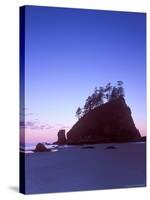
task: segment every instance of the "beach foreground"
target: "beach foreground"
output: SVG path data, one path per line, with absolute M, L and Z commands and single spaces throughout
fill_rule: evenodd
M 146 185 L 146 142 L 139 142 L 135 143 L 104 144 L 88 145 L 83 145 L 63 147 L 63 146 L 57 151 L 52 152 L 32 153 L 25 153 L 25 193 L 30 194 L 38 193 L 55 192 L 79 191 L 84 190 L 91 190 L 106 189 L 119 188 L 142 187 Z

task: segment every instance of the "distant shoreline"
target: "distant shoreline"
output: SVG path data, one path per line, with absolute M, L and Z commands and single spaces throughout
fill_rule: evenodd
M 54 144 L 49 145 L 50 148 L 47 149 L 51 150 L 60 149 L 59 147 L 63 147 L 65 148 L 73 146 L 73 147 L 82 146 L 80 147 L 85 146 L 89 145 L 87 146 L 101 145 L 105 145 L 107 146 L 111 144 L 116 145 L 124 144 L 133 143 L 146 143 L 146 141 L 130 141 L 128 142 L 115 142 L 99 143 L 94 143 L 78 144 L 72 144 L 58 145 L 60 144 L 56 145 L 52 145 Z M 35 148 L 25 149 L 27 150 L 20 148 L 20 153 L 36 153 L 38 152 L 34 152 Z M 48 152 L 52 152 L 54 151 L 50 151 Z

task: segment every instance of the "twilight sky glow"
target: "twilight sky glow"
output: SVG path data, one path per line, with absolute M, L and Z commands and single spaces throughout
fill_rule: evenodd
M 142 13 L 117 12 L 107 11 L 56 8 L 32 6 L 26 6 L 25 41 L 25 99 L 26 143 L 46 142 L 44 141 L 52 142 L 56 140 L 57 131 L 61 128 L 68 130 L 76 121 L 75 112 L 78 106 L 82 107 L 87 96 L 91 94 L 96 86 L 104 86 L 109 82 L 115 84 L 117 80 L 122 80 L 124 84 L 126 96 L 126 101 L 132 111 L 132 115 L 137 128 L 139 129 L 142 135 L 146 135 L 146 15 Z

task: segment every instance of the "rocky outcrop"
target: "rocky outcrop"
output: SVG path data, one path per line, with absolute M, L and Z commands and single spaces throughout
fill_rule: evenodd
M 52 143 L 54 144 L 65 145 L 67 142 L 65 134 L 65 130 L 64 129 L 60 129 L 62 130 L 59 130 L 57 135 L 58 137 L 58 138 L 57 142 Z
M 146 136 L 144 136 L 140 138 L 136 141 L 142 142 L 146 142 L 147 140 Z
M 141 139 L 141 141 L 146 142 L 147 140 L 146 136 L 143 136 Z
M 123 97 L 119 97 L 118 99 L 111 101 L 100 106 L 90 111 L 85 115 L 81 118 L 79 120 L 71 129 L 67 134 L 67 143 L 70 144 L 84 144 L 97 143 L 118 142 L 127 142 L 137 140 L 141 138 L 141 136 L 135 125 L 131 115 L 131 111 L 129 107 L 127 105 L 124 98 Z
M 39 142 L 36 146 L 35 150 L 33 151 L 36 152 L 42 152 L 51 151 L 45 147 L 44 144 L 40 143 Z

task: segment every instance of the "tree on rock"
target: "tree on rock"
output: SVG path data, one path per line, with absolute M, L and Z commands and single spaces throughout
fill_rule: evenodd
M 81 118 L 82 110 L 79 106 L 76 112 L 76 116 L 79 120 Z
M 119 96 L 118 90 L 117 87 L 114 86 L 111 93 L 109 101 L 112 101 L 118 98 Z
M 83 109 L 82 109 L 79 107 L 76 112 L 76 117 L 79 119 L 89 112 L 90 111 L 102 105 L 107 102 L 115 100 L 120 97 L 124 97 L 125 96 L 124 91 L 123 85 L 123 81 L 117 81 L 117 85 L 116 86 L 112 86 L 111 83 L 109 83 L 104 87 L 95 88 L 94 92 L 87 98 L 83 107 Z
M 124 97 L 125 95 L 123 85 L 123 81 L 117 81 L 117 83 L 118 95 Z
M 110 99 L 111 94 L 112 90 L 113 87 L 112 87 L 111 83 L 108 83 L 105 88 L 104 90 L 105 92 L 105 97 L 108 102 Z

